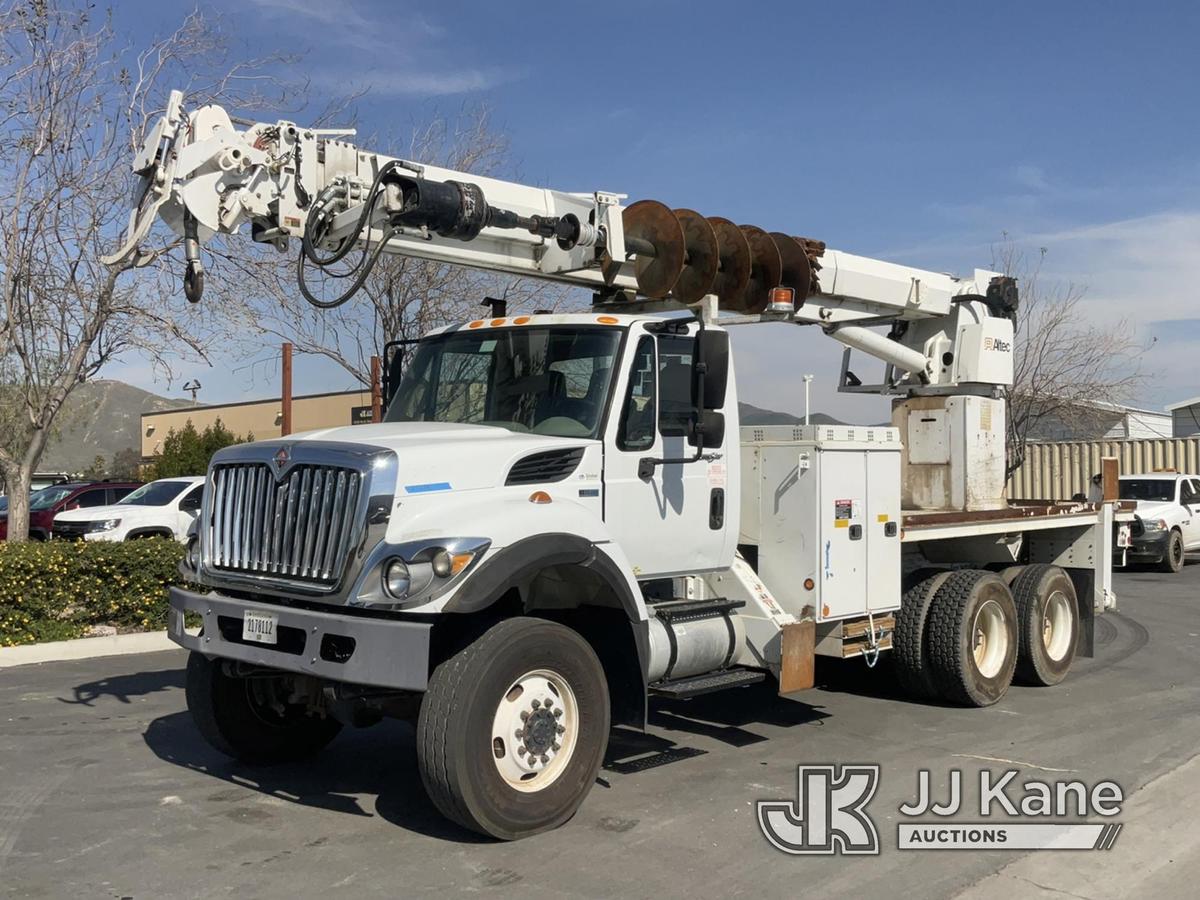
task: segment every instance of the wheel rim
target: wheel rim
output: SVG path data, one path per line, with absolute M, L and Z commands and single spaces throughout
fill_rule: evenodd
M 994 600 L 988 600 L 981 605 L 975 614 L 973 626 L 974 643 L 973 654 L 977 669 L 986 678 L 995 677 L 1002 669 L 1007 655 L 1009 638 L 1002 607 Z
M 492 755 L 499 774 L 511 788 L 524 792 L 537 792 L 549 786 L 563 773 L 578 744 L 579 712 L 575 695 L 565 678 L 553 670 L 538 669 L 518 677 L 501 698 L 495 714 L 491 733 Z
M 1181 564 L 1183 553 L 1183 547 L 1182 540 L 1176 537 L 1172 537 L 1170 549 L 1172 560 L 1176 565 Z
M 300 711 L 297 707 L 289 706 L 286 701 L 288 692 L 281 679 L 270 677 L 248 677 L 243 679 L 249 708 L 252 715 L 262 723 L 273 728 L 285 728 L 292 722 Z
M 1073 614 L 1069 598 L 1061 591 L 1055 591 L 1047 598 L 1043 612 L 1042 633 L 1043 644 L 1047 655 L 1053 661 L 1060 661 L 1067 655 L 1071 643 Z

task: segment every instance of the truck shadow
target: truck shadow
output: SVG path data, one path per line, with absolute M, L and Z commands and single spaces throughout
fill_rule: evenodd
M 446 821 L 429 800 L 418 775 L 413 727 L 405 722 L 387 721 L 365 730 L 345 729 L 328 750 L 306 762 L 258 768 L 231 760 L 208 746 L 196 731 L 188 713 L 181 711 L 153 719 L 142 736 L 147 747 L 162 761 L 210 777 L 222 784 L 205 797 L 214 815 L 236 815 L 238 806 L 255 793 L 314 808 L 363 818 L 376 815 L 396 826 L 430 837 L 456 843 L 482 843 L 490 840 Z M 598 784 L 610 788 L 610 778 L 638 778 L 640 773 L 728 748 L 735 750 L 771 739 L 759 729 L 785 729 L 819 723 L 827 714 L 809 705 L 779 698 L 767 684 L 682 701 L 657 699 L 651 701 L 649 729 L 645 733 L 626 727 L 613 728 Z M 97 692 L 99 685 L 79 685 L 75 695 L 87 697 Z M 130 686 L 123 686 L 125 697 L 138 692 Z
M 229 807 L 214 809 L 214 814 L 233 813 L 233 807 L 252 792 L 308 807 L 362 817 L 377 815 L 393 824 L 424 835 L 458 843 L 480 843 L 488 839 L 446 821 L 428 799 L 417 771 L 413 729 L 404 722 L 387 721 L 367 730 L 346 729 L 326 751 L 307 761 L 268 767 L 251 766 L 229 759 L 208 746 L 195 729 L 188 712 L 165 715 L 151 722 L 143 736 L 148 749 L 165 762 L 212 777 L 228 786 L 207 795 L 207 802 Z
M 106 678 L 74 686 L 71 697 L 57 697 L 59 701 L 66 704 L 92 706 L 102 697 L 111 697 L 124 704 L 131 704 L 131 698 L 140 697 L 171 689 L 183 689 L 185 681 L 185 673 L 182 668 L 143 672 Z

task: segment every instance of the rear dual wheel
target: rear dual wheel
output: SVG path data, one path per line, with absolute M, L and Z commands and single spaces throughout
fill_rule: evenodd
M 909 589 L 897 619 L 894 649 L 898 679 L 914 696 L 940 698 L 967 706 L 988 706 L 1001 698 L 1014 678 L 1026 684 L 1052 686 L 1064 680 L 1074 662 L 1080 629 L 1078 600 L 1070 576 L 1058 566 L 1038 565 L 1011 567 L 998 574 L 975 569 L 933 573 Z
M 994 704 L 1007 692 L 1015 670 L 1018 650 L 1017 613 L 1012 594 L 1002 578 L 995 573 L 979 570 L 952 571 L 935 592 L 928 617 L 926 642 L 931 680 L 938 695 L 952 703 L 980 707 Z
M 1057 684 L 1065 678 L 1075 658 L 1079 632 L 1078 600 L 1073 583 L 1065 571 L 1057 566 L 1036 564 L 1024 567 L 1011 583 L 1018 616 L 1019 632 L 1017 678 L 1027 684 L 1050 686 Z

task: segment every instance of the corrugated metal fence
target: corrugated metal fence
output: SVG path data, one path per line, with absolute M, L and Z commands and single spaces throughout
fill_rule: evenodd
M 1087 494 L 1091 476 L 1099 472 L 1101 456 L 1116 456 L 1119 461 L 1119 471 L 1123 474 L 1168 469 L 1191 473 L 1200 472 L 1200 437 L 1174 439 L 1159 438 L 1120 440 L 1075 441 L 1028 443 L 1024 462 L 1009 482 L 1008 495 L 1010 499 L 1030 499 L 1057 500 L 1069 499 L 1076 493 Z

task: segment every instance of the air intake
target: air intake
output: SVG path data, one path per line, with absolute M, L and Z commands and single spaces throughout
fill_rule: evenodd
M 513 465 L 506 479 L 506 486 L 536 484 L 565 480 L 578 467 L 584 452 L 583 447 L 558 450 L 544 451 L 527 456 Z

